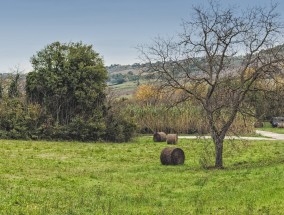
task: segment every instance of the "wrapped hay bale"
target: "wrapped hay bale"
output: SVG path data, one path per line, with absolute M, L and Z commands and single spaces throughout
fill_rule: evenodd
M 277 124 L 277 128 L 284 128 L 284 122 L 280 122 L 278 123 Z
M 262 128 L 263 127 L 263 123 L 259 121 L 258 121 L 254 123 L 254 128 Z
M 178 135 L 176 134 L 168 134 L 166 138 L 167 144 L 177 144 L 178 140 Z
M 153 136 L 153 141 L 156 142 L 166 142 L 166 137 L 167 137 L 166 133 L 162 132 L 155 132 Z
M 179 148 L 168 147 L 163 149 L 160 156 L 160 160 L 163 165 L 179 165 L 184 164 L 185 156 L 183 150 Z

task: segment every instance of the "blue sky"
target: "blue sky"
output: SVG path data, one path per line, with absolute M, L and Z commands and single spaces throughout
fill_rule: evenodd
M 11 72 L 15 67 L 19 66 L 20 70 L 27 72 L 31 71 L 30 57 L 47 45 L 55 41 L 66 42 L 74 42 L 81 41 L 84 43 L 93 45 L 95 50 L 100 53 L 104 60 L 106 65 L 115 64 L 131 64 L 135 62 L 139 62 L 138 54 L 135 48 L 138 44 L 143 44 L 150 43 L 153 38 L 157 36 L 171 36 L 180 31 L 182 19 L 189 19 L 192 5 L 202 4 L 206 4 L 206 0 L 0 0 L 0 73 L 5 72 Z M 270 0 L 220 0 L 221 4 L 227 5 L 229 4 L 238 5 L 242 8 L 246 8 L 247 6 L 260 5 L 264 6 L 269 4 Z M 279 5 L 278 9 L 280 13 L 284 10 L 284 4 L 283 0 L 279 0 Z

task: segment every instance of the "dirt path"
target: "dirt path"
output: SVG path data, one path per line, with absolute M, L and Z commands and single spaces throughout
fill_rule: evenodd
M 284 134 L 280 134 L 272 132 L 257 130 L 256 129 L 256 133 L 261 135 L 264 136 L 269 137 L 276 140 L 284 140 Z
M 257 130 L 256 129 L 256 133 L 261 135 L 265 137 L 249 137 L 231 136 L 226 136 L 225 139 L 229 139 L 246 140 L 284 140 L 284 134 L 280 134 L 272 132 Z M 205 139 L 209 139 L 212 137 L 210 136 L 179 136 L 179 138 L 184 139 L 198 139 L 196 138 Z
M 278 139 L 270 138 L 270 136 L 266 135 L 265 136 L 267 137 L 249 137 L 233 136 L 226 136 L 225 139 L 229 139 L 234 140 L 232 139 L 239 140 L 280 140 Z M 180 136 L 177 138 L 182 139 L 209 139 L 212 137 L 210 136 Z

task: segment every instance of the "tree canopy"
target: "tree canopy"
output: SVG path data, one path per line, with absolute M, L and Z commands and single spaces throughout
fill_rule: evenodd
M 104 66 L 102 58 L 93 49 L 91 45 L 87 45 L 80 43 L 74 43 L 62 44 L 59 42 L 55 42 L 49 45 L 48 45 L 31 58 L 31 62 L 34 70 L 27 75 L 26 84 L 26 91 L 27 97 L 30 102 L 35 102 L 43 106 L 46 112 L 51 115 L 56 122 L 60 124 L 68 124 L 74 117 L 79 115 L 85 117 L 90 117 L 96 108 L 103 104 L 104 98 L 105 97 L 104 92 L 106 86 L 107 72 Z

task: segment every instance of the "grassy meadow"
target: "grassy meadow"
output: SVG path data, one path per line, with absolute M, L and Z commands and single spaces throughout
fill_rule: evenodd
M 137 82 L 135 81 L 127 81 L 129 82 L 125 82 L 121 84 L 114 85 L 110 87 L 113 92 L 114 92 L 120 96 L 126 98 L 131 98 L 133 94 L 137 87 Z
M 226 141 L 224 149 L 224 163 L 226 167 L 223 171 L 203 168 L 205 166 L 213 164 L 213 146 L 210 140 L 180 140 L 178 146 L 184 150 L 186 158 L 185 164 L 181 166 L 164 166 L 160 164 L 159 156 L 162 149 L 168 146 L 164 143 L 153 143 L 152 137 L 140 137 L 130 143 L 117 144 L 108 143 L 57 142 L 0 140 L 0 147 L 0 214 L 148 214 L 281 214 L 284 210 L 284 141 Z

